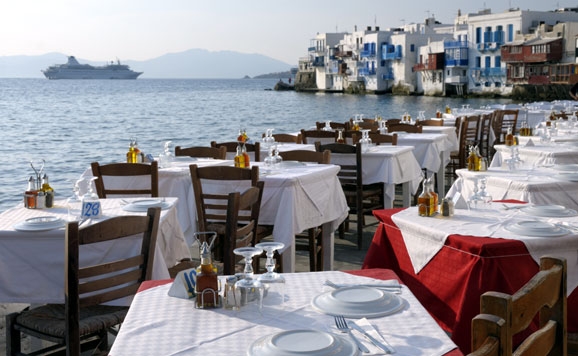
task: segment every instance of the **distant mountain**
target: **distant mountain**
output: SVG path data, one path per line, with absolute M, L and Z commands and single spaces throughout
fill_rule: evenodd
M 230 51 L 210 51 L 202 49 L 193 49 L 182 52 L 166 54 L 159 57 L 144 61 L 121 60 L 121 63 L 126 64 L 136 71 L 144 72 L 140 78 L 242 78 L 246 76 L 253 77 L 267 73 L 284 72 L 290 69 L 293 65 L 259 54 L 248 54 Z M 67 55 L 59 53 L 49 53 L 44 55 L 34 56 L 0 56 L 0 78 L 40 78 L 44 77 L 41 71 L 51 65 L 56 64 L 63 64 L 67 62 Z M 88 60 L 76 57 L 81 64 L 103 65 L 107 63 Z

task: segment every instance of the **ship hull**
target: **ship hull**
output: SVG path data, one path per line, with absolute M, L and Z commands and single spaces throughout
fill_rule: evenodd
M 94 69 L 92 70 L 80 70 L 66 69 L 68 70 L 51 71 L 47 70 L 43 72 L 46 78 L 53 80 L 62 79 L 132 79 L 137 79 L 143 72 L 125 71 L 101 70 Z

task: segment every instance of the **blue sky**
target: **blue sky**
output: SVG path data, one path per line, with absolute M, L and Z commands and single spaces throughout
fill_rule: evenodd
M 15 55 L 35 55 L 58 52 L 90 60 L 144 60 L 193 48 L 200 48 L 214 51 L 229 50 L 247 53 L 258 53 L 295 65 L 299 58 L 305 56 L 309 42 L 319 32 L 352 31 L 355 25 L 360 29 L 367 26 L 394 27 L 407 23 L 422 22 L 430 14 L 443 23 L 451 23 L 459 9 L 464 13 L 490 8 L 495 13 L 504 11 L 511 7 L 518 7 L 524 10 L 550 11 L 560 7 L 578 6 L 575 0 L 491 0 L 483 1 L 443 0 L 439 1 L 421 0 L 404 1 L 376 0 L 295 0 L 289 1 L 269 0 L 3 0 L 0 4 L 0 56 Z

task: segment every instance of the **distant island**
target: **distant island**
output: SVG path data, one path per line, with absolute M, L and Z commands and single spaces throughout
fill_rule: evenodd
M 254 76 L 252 79 L 281 79 L 286 80 L 289 78 L 293 78 L 291 71 L 284 71 L 282 72 L 278 72 Z M 245 76 L 246 79 L 249 76 Z

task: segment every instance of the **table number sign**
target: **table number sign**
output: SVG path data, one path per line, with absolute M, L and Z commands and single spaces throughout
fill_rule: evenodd
M 99 200 L 83 200 L 82 203 L 82 208 L 81 219 L 90 218 L 99 218 L 101 215 L 101 205 Z

